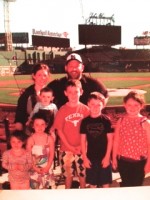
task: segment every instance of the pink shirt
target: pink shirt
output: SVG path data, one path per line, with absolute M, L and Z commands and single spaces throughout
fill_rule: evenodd
M 123 118 L 122 118 L 119 136 L 119 144 L 118 155 L 137 160 L 139 160 L 143 158 L 147 158 L 148 150 L 147 138 L 146 131 L 143 129 L 142 124 L 142 123 L 145 119 L 145 117 L 141 117 L 133 118 L 125 117 Z

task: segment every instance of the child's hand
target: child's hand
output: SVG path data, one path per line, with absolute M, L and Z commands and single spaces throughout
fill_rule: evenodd
M 47 166 L 42 168 L 41 169 L 41 173 L 43 174 L 48 173 L 49 169 L 49 167 Z
M 26 126 L 29 126 L 29 121 L 27 121 L 26 124 Z
M 34 172 L 35 170 L 38 174 L 42 174 L 43 172 L 42 173 L 42 168 L 38 167 L 34 167 Z
M 91 162 L 90 161 L 87 157 L 83 159 L 84 165 L 86 168 L 91 168 Z
M 69 147 L 71 148 L 69 148 L 72 153 L 77 154 L 81 154 L 81 150 L 80 146 L 75 147 L 71 146 Z
M 49 132 L 55 132 L 55 128 L 53 126 L 51 127 Z
M 105 168 L 109 166 L 110 164 L 110 160 L 106 157 L 104 157 L 101 163 L 102 167 Z
M 146 174 L 150 172 L 150 161 L 148 162 L 147 160 L 147 162 L 144 169 L 145 173 Z
M 26 122 L 26 126 L 29 126 L 31 121 L 32 120 L 29 120 Z
M 81 148 L 82 147 L 79 146 L 75 147 L 75 149 L 77 153 L 77 154 L 81 154 Z
M 117 170 L 118 166 L 118 164 L 117 159 L 113 159 L 112 162 L 112 166 L 113 170 Z

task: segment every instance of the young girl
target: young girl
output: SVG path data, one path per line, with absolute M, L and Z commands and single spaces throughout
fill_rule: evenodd
M 2 167 L 8 170 L 8 176 L 10 183 L 10 188 L 19 190 L 20 189 L 30 189 L 30 183 L 29 185 L 30 180 L 29 171 L 31 169 L 32 165 L 32 158 L 30 152 L 27 152 L 23 147 L 24 143 L 25 145 L 25 141 L 24 134 L 20 131 L 15 131 L 11 134 L 10 139 L 10 141 L 11 149 L 4 152 L 2 158 Z
M 57 112 L 57 107 L 53 102 L 53 97 L 54 99 L 53 92 L 50 88 L 46 87 L 45 87 L 41 89 L 39 99 L 40 97 L 40 101 L 36 103 L 36 104 L 33 109 L 33 110 L 30 114 L 29 118 L 26 124 L 26 125 L 30 125 L 31 120 L 34 114 L 38 112 L 39 112 L 45 116 L 48 124 L 47 123 L 47 127 L 45 131 L 48 133 L 50 132 L 50 129 L 54 121 L 55 116 Z
M 40 113 L 36 113 L 33 117 L 32 119 L 34 132 L 28 139 L 26 148 L 32 153 L 33 161 L 33 166 L 32 171 L 30 177 L 31 188 L 34 189 L 42 189 L 47 188 L 47 189 L 54 186 L 53 176 L 52 169 L 52 165 L 54 157 L 54 141 L 53 137 L 47 134 L 46 134 L 45 130 L 47 126 L 45 117 Z
M 113 153 L 113 168 L 116 169 L 118 168 L 122 181 L 121 186 L 140 186 L 143 184 L 145 173 L 147 173 L 150 169 L 150 120 L 140 114 L 141 109 L 143 108 L 144 102 L 143 96 L 142 96 L 136 92 L 130 91 L 128 95 L 124 97 L 124 106 L 126 110 L 126 115 L 118 120 L 114 136 Z

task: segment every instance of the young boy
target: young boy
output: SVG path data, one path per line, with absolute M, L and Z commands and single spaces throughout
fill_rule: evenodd
M 53 100 L 54 96 L 53 97 L 53 92 L 50 88 L 46 87 L 42 89 L 41 88 L 40 95 L 40 102 L 37 102 L 34 108 L 29 117 L 29 119 L 27 123 L 25 124 L 28 125 L 29 125 L 34 114 L 39 112 L 45 116 L 47 121 L 47 125 L 46 132 L 48 133 L 54 121 L 54 118 L 57 112 L 57 107 L 53 102 L 52 104 Z
M 79 99 L 83 92 L 81 84 L 79 80 L 71 80 L 67 82 L 64 92 L 68 99 L 68 102 L 61 107 L 58 111 L 54 122 L 54 128 L 57 129 L 58 135 L 60 139 L 61 162 L 62 172 L 65 178 L 65 188 L 67 189 L 71 188 L 72 182 L 76 171 L 78 176 L 79 176 L 80 188 L 85 188 L 85 170 L 81 154 L 81 148 L 80 143 L 81 141 L 79 129 L 81 121 L 83 118 L 89 115 L 89 111 L 88 107 L 80 102 Z
M 110 159 L 112 147 L 112 141 L 113 137 L 111 125 L 109 118 L 101 113 L 102 110 L 105 105 L 105 97 L 101 94 L 97 92 L 92 92 L 89 97 L 87 104 L 90 110 L 90 116 L 89 116 L 82 120 L 80 129 L 81 137 L 81 145 L 83 158 L 85 167 L 86 167 L 86 182 L 89 184 L 90 188 L 95 188 L 101 186 L 104 188 L 109 187 L 109 185 L 112 181 L 112 174 L 110 162 Z

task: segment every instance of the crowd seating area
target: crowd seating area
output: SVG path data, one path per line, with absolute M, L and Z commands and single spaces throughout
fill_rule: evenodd
M 87 49 L 86 48 L 76 51 L 76 53 L 79 53 L 83 56 L 85 64 L 88 65 L 88 70 L 95 71 L 101 71 L 108 72 L 115 71 L 113 72 L 119 71 L 123 72 L 124 71 L 136 71 L 134 72 L 141 71 L 150 71 L 150 50 L 146 49 L 117 49 L 109 47 L 95 47 Z
M 125 62 L 125 60 L 130 61 L 150 61 L 150 50 L 138 49 L 135 50 L 131 49 L 129 50 L 119 50 L 120 54 L 120 59 L 124 60 Z
M 84 63 L 88 66 L 86 69 L 91 72 L 100 71 L 109 72 L 114 71 L 150 71 L 150 49 L 118 49 L 107 46 L 94 46 L 90 48 L 84 48 L 79 50 L 73 51 L 80 54 L 81 54 L 83 58 Z M 7 67 L 13 66 L 18 68 L 17 73 L 27 74 L 31 74 L 32 65 L 38 62 L 44 62 L 48 64 L 51 69 L 52 73 L 63 73 L 64 71 L 65 58 L 71 51 L 48 51 L 32 49 L 33 50 L 25 49 L 22 50 L 16 50 L 12 52 L 0 51 L 0 71 L 4 66 Z M 128 69 L 127 66 L 131 66 Z

